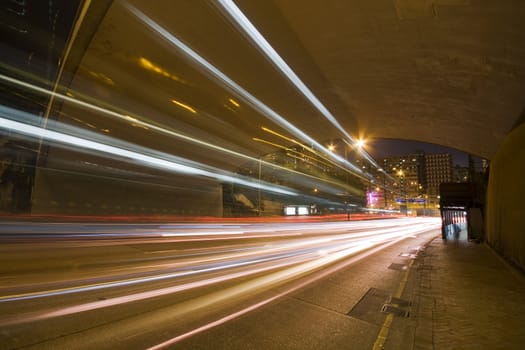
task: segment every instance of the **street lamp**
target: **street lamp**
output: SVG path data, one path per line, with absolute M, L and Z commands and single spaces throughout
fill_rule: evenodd
M 397 174 L 400 178 L 400 180 L 402 184 L 402 193 L 404 193 L 405 201 L 405 207 L 407 217 L 408 215 L 408 198 L 406 184 L 404 176 L 404 173 L 402 169 L 400 169 L 397 173 Z
M 382 173 L 383 177 L 383 184 L 384 202 L 384 209 L 388 209 L 387 194 L 386 177 L 386 175 L 384 169 L 380 168 L 379 167 L 378 172 Z

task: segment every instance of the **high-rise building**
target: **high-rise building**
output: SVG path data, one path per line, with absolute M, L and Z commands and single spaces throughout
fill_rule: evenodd
M 453 174 L 453 162 L 452 155 L 448 153 L 428 154 L 421 152 L 411 154 L 393 157 L 385 157 L 381 159 L 381 164 L 385 172 L 397 180 L 393 185 L 396 191 L 396 202 L 402 202 L 407 201 L 411 203 L 418 203 L 423 201 L 424 196 L 432 202 L 438 202 L 437 197 L 439 194 L 439 185 L 444 182 L 449 182 L 454 181 Z M 433 197 L 433 201 L 429 199 Z
M 453 162 L 452 155 L 448 153 L 439 153 L 437 154 L 427 154 L 425 157 L 426 166 L 427 186 L 427 194 L 431 196 L 437 196 L 439 193 L 439 184 L 446 182 L 452 182 L 453 180 L 452 176 Z
M 374 176 L 374 180 L 368 183 L 367 190 L 369 207 L 392 208 L 406 204 L 410 206 L 423 206 L 427 208 L 434 208 L 439 202 L 439 187 L 441 183 L 466 181 L 463 167 L 455 173 L 454 171 L 452 154 L 447 153 L 426 154 L 420 150 L 411 154 L 398 156 L 384 157 L 377 160 L 382 169 L 376 169 L 370 166 L 366 161 L 359 159 L 355 160 L 356 165 Z
M 425 190 L 426 185 L 425 166 L 425 158 L 423 153 L 419 152 L 417 153 L 402 156 L 390 157 L 385 157 L 381 159 L 382 167 L 387 175 L 388 174 L 396 180 L 393 184 L 393 188 L 395 189 L 394 197 L 395 201 L 399 203 L 409 201 L 413 202 L 419 198 Z

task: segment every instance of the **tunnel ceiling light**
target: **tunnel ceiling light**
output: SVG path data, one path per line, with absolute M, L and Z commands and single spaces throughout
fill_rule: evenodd
M 197 112 L 196 110 L 188 105 L 174 99 L 172 99 L 171 102 L 180 107 L 194 114 L 198 113 Z
M 232 98 L 229 98 L 228 101 L 233 105 L 238 108 L 240 107 L 240 104 Z
M 165 77 L 184 84 L 186 83 L 184 80 L 155 64 L 149 60 L 143 57 L 140 57 L 138 61 L 140 66 L 145 69 L 156 73 Z

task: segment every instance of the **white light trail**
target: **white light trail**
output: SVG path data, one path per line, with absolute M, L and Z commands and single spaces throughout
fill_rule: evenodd
M 335 234 L 327 230 L 332 226 L 334 230 L 340 230 L 337 225 L 328 224 L 323 233 L 304 238 L 269 241 L 273 243 L 270 247 L 264 242 L 258 246 L 251 243 L 247 245 L 237 244 L 227 249 L 206 248 L 202 251 L 192 251 L 185 255 L 178 252 L 175 264 L 168 262 L 158 265 L 150 265 L 152 272 L 173 264 L 182 270 L 164 274 L 126 279 L 52 290 L 5 296 L 0 298 L 0 302 L 12 302 L 45 297 L 56 297 L 78 292 L 84 292 L 113 287 L 124 287 L 147 282 L 153 283 L 173 279 L 169 286 L 76 305 L 68 306 L 54 310 L 39 311 L 15 317 L 0 318 L 0 325 L 10 325 L 31 322 L 124 304 L 185 291 L 252 275 L 256 277 L 229 288 L 190 301 L 192 307 L 182 306 L 180 310 L 194 310 L 229 300 L 233 300 L 254 293 L 258 293 L 307 275 L 374 247 L 379 247 L 437 228 L 439 220 L 390 220 L 390 226 L 385 226 L 377 230 Z M 198 279 L 191 281 L 176 279 L 182 277 L 188 277 L 194 275 L 199 275 Z M 222 272 L 220 276 L 215 276 L 218 271 Z M 260 275 L 264 272 L 269 274 Z
M 331 158 L 339 163 L 345 165 L 352 170 L 355 175 L 368 180 L 371 175 L 364 173 L 362 169 L 349 162 L 342 157 L 330 151 L 324 146 L 291 123 L 243 88 L 221 71 L 159 24 L 154 21 L 132 5 L 126 2 L 124 6 L 142 22 L 157 33 L 163 38 L 174 46 L 195 64 L 202 68 L 209 74 L 221 82 L 236 95 L 244 100 L 255 109 L 259 111 L 261 114 L 277 124 L 298 138 L 322 151 L 327 157 Z
M 388 239 L 392 233 L 392 228 L 386 229 L 330 235 L 325 237 L 297 239 L 281 242 L 270 247 L 251 247 L 249 251 L 233 252 L 227 250 L 224 254 L 198 260 L 193 259 L 177 264 L 181 267 L 191 267 L 192 271 L 183 271 L 152 276 L 136 278 L 57 289 L 53 290 L 12 295 L 0 296 L 0 303 L 13 301 L 55 296 L 131 285 L 177 278 L 255 264 L 273 260 L 276 253 L 281 254 L 281 258 L 294 256 L 297 254 L 286 255 L 300 250 L 306 254 L 303 258 L 311 259 L 310 250 L 322 250 L 325 255 L 341 249 L 339 241 L 348 242 L 352 245 L 358 245 L 365 241 L 370 242 L 376 242 L 378 236 L 380 240 Z M 211 235 L 234 235 L 241 234 L 245 232 L 230 231 L 226 229 L 211 231 L 194 231 L 174 232 L 170 234 L 162 233 L 162 237 L 171 237 Z M 200 267 L 200 263 L 221 262 L 219 266 L 207 267 Z M 260 238 L 264 237 L 268 238 L 273 236 L 259 236 L 249 235 L 247 239 L 256 237 Z M 279 235 L 284 238 L 285 226 Z M 413 227 L 417 231 L 421 230 L 421 225 Z M 327 225 L 333 229 L 337 229 L 336 225 Z M 265 231 L 260 228 L 256 228 L 257 232 Z M 154 265 L 157 270 L 163 265 Z M 215 251 L 210 251 L 206 255 L 212 255 Z M 287 225 L 290 230 L 295 225 Z M 317 230 L 313 229 L 309 226 L 308 230 Z M 174 266 L 170 262 L 167 266 Z M 393 236 L 399 235 L 394 232 Z M 302 225 L 294 229 L 299 229 Z M 252 260 L 244 260 L 250 258 Z
M 29 90 L 48 95 L 53 97 L 92 111 L 121 120 L 129 122 L 130 121 L 142 127 L 173 137 L 208 148 L 238 157 L 254 161 L 260 161 L 257 159 L 229 149 L 200 140 L 194 137 L 188 136 L 174 130 L 168 129 L 142 120 L 137 116 L 132 116 L 128 113 L 121 113 L 86 102 L 69 96 L 54 92 L 48 90 L 26 82 L 1 74 L 0 75 L 0 79 L 12 84 L 22 87 Z M 275 166 L 275 165 L 268 163 L 267 165 Z
M 347 259 L 343 259 L 336 265 L 329 267 L 314 274 L 305 280 L 297 284 L 292 285 L 283 291 L 275 295 L 257 303 L 251 305 L 241 310 L 232 313 L 219 319 L 172 338 L 148 348 L 148 350 L 160 350 L 202 332 L 228 322 L 257 309 L 289 294 L 315 282 L 337 271 L 384 249 L 398 242 L 404 238 L 399 236 L 397 239 L 389 241 L 372 248 L 368 245 L 370 249 L 367 251 L 362 251 L 360 254 Z M 353 254 L 350 252 L 349 256 Z
M 140 153 L 71 135 L 27 124 L 13 120 L 0 117 L 0 127 L 33 137 L 40 138 L 66 145 L 70 145 L 79 148 L 100 152 L 125 159 L 135 161 L 153 167 L 184 174 L 207 177 L 221 181 L 232 182 L 250 187 L 285 195 L 296 196 L 297 194 L 293 191 L 263 183 L 259 181 L 252 181 L 232 175 L 227 174 L 223 171 L 209 167 L 206 169 L 201 169 L 172 161 Z M 0 105 L 0 114 L 8 116 L 16 116 L 18 114 L 24 115 L 26 120 L 28 114 L 10 109 Z M 109 141 L 113 139 L 106 136 L 102 135 L 98 137 Z M 187 161 L 194 165 L 198 163 Z
M 89 285 L 65 288 L 48 291 L 25 293 L 26 294 L 9 295 L 0 297 L 0 303 L 10 302 L 63 295 L 117 287 L 121 287 L 164 280 L 190 276 L 193 275 L 229 269 L 248 265 L 255 264 L 273 260 L 269 258 L 264 259 L 253 260 L 246 262 L 241 262 L 221 265 L 208 268 L 199 268 L 197 267 L 193 270 L 154 276 L 102 283 L 97 283 Z M 192 283 L 185 288 L 177 288 L 179 289 L 167 288 L 160 292 L 158 290 L 153 296 L 168 294 L 179 291 L 190 289 L 195 287 Z M 260 269 L 248 271 L 243 274 L 232 274 L 231 278 L 235 278 L 265 271 Z M 223 275 L 221 281 L 225 281 L 230 279 L 229 275 Z M 143 299 L 147 294 L 141 294 L 137 300 Z M 197 286 L 205 285 L 206 281 L 201 284 Z M 98 304 L 88 304 L 91 305 L 100 305 Z M 279 267 L 283 265 L 274 265 Z M 129 301 L 133 301 L 131 298 Z
M 251 274 L 255 274 L 287 265 L 285 264 L 276 264 L 267 267 L 233 273 L 212 278 L 200 280 L 170 287 L 162 288 L 144 292 L 137 293 L 129 295 L 91 302 L 63 308 L 53 311 L 41 313 L 35 313 L 30 316 L 26 316 L 22 318 L 12 318 L 5 320 L 0 320 L 0 325 L 3 326 L 31 322 L 79 313 L 137 301 L 175 293 L 226 281 L 232 279 L 244 277 Z
M 217 3 L 219 3 L 233 21 L 240 29 L 267 57 L 292 83 L 332 125 L 336 127 L 350 142 L 353 145 L 358 145 L 358 141 L 351 137 L 332 114 L 295 73 L 271 45 L 244 14 L 235 4 L 232 0 L 218 0 Z M 361 149 L 360 152 L 371 164 L 378 168 L 380 167 L 371 156 L 365 151 Z
M 260 158 L 255 158 L 236 151 L 219 146 L 182 133 L 174 130 L 159 126 L 143 120 L 138 116 L 133 116 L 127 112 L 118 112 L 62 94 L 50 91 L 35 85 L 1 74 L 0 79 L 11 84 L 36 92 L 56 98 L 86 109 L 120 120 L 132 123 L 145 129 L 156 132 L 207 148 L 226 154 L 243 159 L 255 162 L 259 162 L 263 165 L 276 169 L 318 181 L 330 183 L 330 181 L 291 169 L 272 163 L 265 161 Z

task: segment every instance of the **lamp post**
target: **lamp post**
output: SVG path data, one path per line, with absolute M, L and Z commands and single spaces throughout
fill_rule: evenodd
M 397 173 L 400 179 L 400 181 L 402 186 L 401 190 L 404 195 L 404 200 L 405 206 L 406 216 L 408 216 L 408 198 L 404 173 L 402 169 L 400 169 Z
M 388 209 L 387 193 L 386 182 L 386 176 L 385 171 L 381 168 L 377 170 L 382 173 L 383 177 L 383 185 L 384 203 L 384 208 L 385 210 Z

